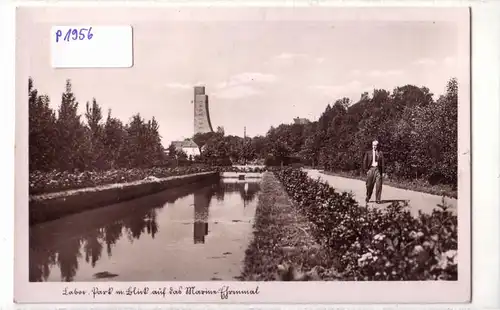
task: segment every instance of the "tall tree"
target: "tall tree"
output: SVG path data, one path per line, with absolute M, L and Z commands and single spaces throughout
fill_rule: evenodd
M 72 91 L 71 81 L 67 79 L 65 91 L 62 95 L 61 105 L 59 106 L 57 122 L 56 121 L 57 134 L 58 164 L 59 168 L 63 170 L 73 170 L 77 168 L 81 170 L 85 168 L 85 157 L 84 149 L 87 143 L 84 143 L 85 133 L 84 128 L 80 120 L 80 115 L 78 115 L 78 103 Z
M 88 128 L 90 149 L 88 150 L 90 163 L 90 167 L 95 167 L 101 169 L 105 168 L 104 147 L 104 127 L 101 123 L 102 119 L 102 115 L 101 108 L 97 103 L 96 99 L 93 98 L 91 107 L 88 101 L 86 104 L 86 111 L 85 115 L 87 123 Z
M 146 133 L 146 144 L 147 142 L 146 148 L 148 151 L 146 154 L 146 159 L 149 165 L 158 165 L 162 164 L 165 156 L 163 148 L 161 141 L 161 137 L 159 133 L 159 124 L 153 116 L 152 120 L 148 121 Z
M 206 143 L 213 137 L 215 133 L 211 132 L 207 132 L 209 133 L 197 133 L 193 136 L 193 140 L 197 145 L 199 149 L 200 155 L 202 152 L 202 150 Z M 223 131 L 218 133 L 224 135 Z
M 54 111 L 49 107 L 50 103 L 49 97 L 45 95 L 39 95 L 37 90 L 34 87 L 32 78 L 29 78 L 28 84 L 29 108 L 29 167 L 30 171 L 39 170 L 48 170 L 54 167 L 56 163 L 56 147 L 55 143 L 56 135 L 56 126 L 55 128 L 56 119 Z
M 175 158 L 176 154 L 176 148 L 174 144 L 172 143 L 171 143 L 168 148 L 167 150 L 168 152 L 168 156 L 171 158 Z
M 144 148 L 146 144 L 145 138 L 146 134 L 146 126 L 143 119 L 139 114 L 135 114 L 131 119 L 129 123 L 125 129 L 126 133 L 126 144 L 123 149 L 124 154 L 123 155 L 128 167 L 144 167 L 146 163 L 145 152 Z
M 123 125 L 121 121 L 111 116 L 111 110 L 108 110 L 108 115 L 104 127 L 104 146 L 105 154 L 106 166 L 112 169 L 121 166 L 126 166 L 125 160 L 121 157 L 124 152 L 123 152 L 126 133 Z

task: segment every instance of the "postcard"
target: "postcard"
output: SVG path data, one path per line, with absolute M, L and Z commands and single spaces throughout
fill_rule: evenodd
M 22 7 L 17 9 L 15 239 L 15 301 L 21 303 L 105 303 L 449 303 L 468 302 L 471 297 L 470 13 L 468 8 L 296 7 L 224 7 L 120 6 L 105 7 L 70 6 Z

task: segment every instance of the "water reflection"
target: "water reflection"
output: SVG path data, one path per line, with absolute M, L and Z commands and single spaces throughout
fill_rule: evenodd
M 210 187 L 201 190 L 194 193 L 194 227 L 193 232 L 194 234 L 193 239 L 195 244 L 205 244 L 205 236 L 208 235 L 208 222 L 209 208 L 212 196 L 217 192 L 218 192 L 217 188 Z
M 218 200 L 224 200 L 224 193 L 238 192 L 240 195 L 242 200 L 247 203 L 253 201 L 257 194 L 260 189 L 260 183 L 256 181 L 250 181 L 248 182 L 236 180 L 231 180 L 227 179 L 219 184 L 219 190 L 216 196 Z
M 114 205 L 66 217 L 62 219 L 37 225 L 30 228 L 29 280 L 33 282 L 48 281 L 58 281 L 53 274 L 57 267 L 60 271 L 60 281 L 73 281 L 81 265 L 86 263 L 94 269 L 98 261 L 102 260 L 104 254 L 109 260 L 112 256 L 115 245 L 121 240 L 128 240 L 130 245 L 145 236 L 155 239 L 161 228 L 159 222 L 163 225 L 168 225 L 165 219 L 158 221 L 159 212 L 176 204 L 179 199 L 192 199 L 194 212 L 192 224 L 193 230 L 193 238 L 191 242 L 195 244 L 205 244 L 209 231 L 209 221 L 210 205 L 216 201 L 226 207 L 233 207 L 224 205 L 226 195 L 239 193 L 243 206 L 255 201 L 260 186 L 258 182 L 222 182 L 204 183 L 178 188 Z
M 205 244 L 205 238 L 208 234 L 208 226 L 209 208 L 212 197 L 215 196 L 218 201 L 223 201 L 225 193 L 239 192 L 245 208 L 247 203 L 253 201 L 259 189 L 259 182 L 243 182 L 234 180 L 234 181 L 227 180 L 224 182 L 220 182 L 214 187 L 208 187 L 194 193 L 194 222 L 193 239 L 195 244 Z

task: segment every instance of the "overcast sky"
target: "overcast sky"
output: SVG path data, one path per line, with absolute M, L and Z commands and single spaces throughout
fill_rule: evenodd
M 436 95 L 443 94 L 447 80 L 457 74 L 458 37 L 459 33 L 456 23 L 440 21 L 373 21 L 322 19 L 289 20 L 230 18 L 225 20 L 181 19 L 173 21 L 158 13 L 159 9 L 138 11 L 133 19 L 128 10 L 98 11 L 84 11 L 56 9 L 32 9 L 21 13 L 18 28 L 19 35 L 30 39 L 21 41 L 19 48 L 27 50 L 31 59 L 30 72 L 39 91 L 49 95 L 55 108 L 59 104 L 67 77 L 72 80 L 74 92 L 83 112 L 86 102 L 95 97 L 103 110 L 112 109 L 112 114 L 125 122 L 137 112 L 149 120 L 154 115 L 159 122 L 164 147 L 171 141 L 191 136 L 193 129 L 193 85 L 206 85 L 209 98 L 212 127 L 223 126 L 227 134 L 242 135 L 244 125 L 249 135 L 265 134 L 271 125 L 290 123 L 295 116 L 317 119 L 328 104 L 344 96 L 358 100 L 362 92 L 378 88 L 391 89 L 407 84 L 426 86 Z M 134 35 L 134 67 L 125 69 L 55 69 L 51 67 L 49 33 L 51 25 L 77 22 L 133 25 Z

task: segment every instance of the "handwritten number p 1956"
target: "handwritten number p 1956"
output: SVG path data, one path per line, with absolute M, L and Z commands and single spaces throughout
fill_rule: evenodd
M 62 31 L 61 30 L 57 30 L 56 33 L 56 42 L 59 42 L 59 39 L 62 35 Z
M 61 41 L 65 41 L 67 42 L 81 40 L 79 41 L 86 40 L 90 40 L 93 38 L 92 27 L 88 27 L 90 28 L 70 28 L 64 33 L 64 37 L 63 37 L 63 33 L 61 30 L 57 30 L 55 34 L 56 38 L 56 43 L 60 42 Z M 62 36 L 63 38 L 61 39 Z

